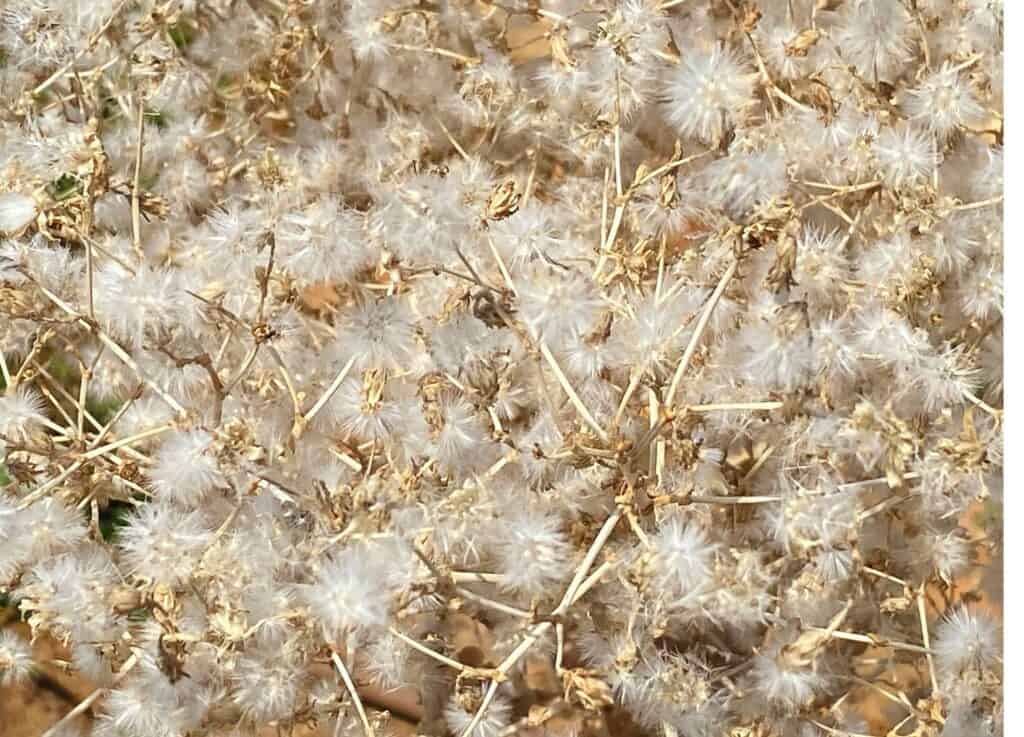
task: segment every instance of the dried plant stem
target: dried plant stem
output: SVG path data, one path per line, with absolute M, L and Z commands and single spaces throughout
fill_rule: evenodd
M 465 150 L 454 137 L 448 128 L 440 118 L 441 117 L 434 115 L 435 120 L 441 128 L 447 138 L 458 153 L 465 161 L 469 161 L 470 157 Z
M 341 452 L 334 448 L 328 448 L 329 452 L 333 455 L 340 461 L 357 473 L 363 472 L 364 468 L 360 462 L 345 453 Z
M 98 433 L 90 442 L 87 448 L 97 447 L 100 442 L 105 438 L 115 424 L 119 421 L 135 402 L 139 395 L 137 392 L 135 395 L 127 400 L 108 421 L 106 424 L 98 428 Z M 93 424 L 98 424 L 87 412 L 87 416 Z M 136 451 L 129 449 L 133 455 Z M 137 454 L 141 457 L 141 454 Z
M 286 389 L 292 402 L 294 422 L 298 421 L 298 418 L 302 417 L 301 402 L 295 387 L 295 383 L 288 369 L 286 364 L 280 354 L 274 346 L 268 343 L 266 347 L 274 362 L 277 366 L 284 380 Z
M 741 479 L 741 485 L 746 483 L 752 479 L 755 475 L 763 466 L 774 452 L 776 448 L 773 444 L 765 449 L 758 457 L 754 463 Z
M 875 485 L 888 484 L 888 478 L 884 477 L 877 478 L 854 482 L 845 483 L 838 486 L 837 489 L 845 491 L 849 490 L 853 490 Z M 903 473 L 902 480 L 916 480 L 920 478 L 920 474 L 915 472 Z
M 608 195 L 611 179 L 611 168 L 606 166 L 605 169 L 602 191 L 602 205 L 601 216 L 600 239 L 600 245 L 602 249 L 606 240 L 608 229 Z
M 39 333 L 34 337 L 30 348 L 20 367 L 8 386 L 12 388 L 17 387 L 30 366 L 37 365 L 36 358 L 53 335 L 53 331 L 48 329 Z
M 713 152 L 708 150 L 671 161 L 649 172 L 641 177 L 631 185 L 631 189 L 635 189 L 646 183 L 680 167 L 709 155 Z
M 621 114 L 617 113 L 613 139 L 614 149 L 614 158 L 616 193 L 616 208 L 612 220 L 611 227 L 601 245 L 599 260 L 593 273 L 593 278 L 597 280 L 603 269 L 620 227 L 629 197 L 624 194 L 622 184 L 621 142 Z M 617 78 L 617 94 L 618 92 L 618 75 Z
M 303 426 L 311 422 L 333 396 L 344 381 L 355 362 L 358 356 L 352 356 L 346 363 L 338 373 L 328 388 L 313 405 L 302 417 Z
M 888 688 L 881 684 L 869 681 L 854 675 L 850 680 L 858 684 L 871 689 L 878 693 L 891 702 L 898 704 L 906 709 L 911 713 L 916 713 L 913 706 L 902 692 L 896 693 L 891 692 Z
M 21 510 L 26 508 L 42 497 L 51 489 L 63 482 L 78 470 L 89 460 L 136 441 L 157 435 L 172 429 L 173 425 L 170 424 L 151 429 L 104 446 L 83 453 L 70 465 L 63 471 L 55 477 L 46 482 L 23 498 L 19 503 L 17 509 Z
M 1002 411 L 992 407 L 968 390 L 964 390 L 963 395 L 968 401 L 981 409 L 994 418 L 1001 419 L 1002 415 Z
M 389 627 L 389 632 L 407 644 L 414 649 L 432 658 L 445 665 L 461 672 L 465 672 L 473 670 L 471 667 L 459 662 L 431 649 L 412 638 L 405 635 L 393 627 Z
M 918 611 L 922 636 L 922 640 L 925 650 L 932 690 L 933 695 L 939 694 L 939 690 L 933 656 L 931 651 L 930 638 L 926 609 L 925 594 L 925 583 L 921 582 L 916 598 L 916 603 Z
M 700 496 L 691 496 L 688 501 L 692 503 L 730 505 L 740 506 L 745 505 L 753 505 L 785 501 L 786 497 L 765 495 L 759 496 L 738 496 L 702 495 Z
M 79 406 L 79 400 L 74 398 L 65 388 L 62 383 L 56 380 L 42 364 L 34 360 L 31 362 L 33 367 L 38 373 L 42 377 L 62 396 L 69 402 L 76 406 Z M 69 421 L 69 425 L 74 424 L 64 410 L 55 403 L 62 415 Z M 50 396 L 43 386 L 37 383 L 38 389 L 46 396 Z M 89 416 L 95 427 L 99 427 L 90 414 Z
M 667 244 L 667 233 L 663 233 L 659 243 L 658 265 L 658 269 L 656 278 L 654 294 L 655 304 L 660 304 L 665 278 L 665 260 Z
M 95 320 L 94 294 L 94 256 L 92 238 L 84 238 L 86 249 L 86 271 L 87 285 L 88 305 L 89 315 L 91 319 Z
M 648 424 L 650 432 L 654 432 L 658 429 L 660 414 L 660 403 L 656 393 L 653 389 L 648 388 Z M 655 469 L 657 461 L 658 446 L 654 443 L 649 443 L 649 448 L 648 469 Z
M 143 440 L 151 438 L 175 429 L 176 425 L 173 423 L 166 423 L 121 439 L 87 451 L 80 456 L 85 460 L 89 460 L 134 443 Z
M 910 500 L 916 498 L 920 494 L 915 494 L 901 495 L 897 494 L 886 499 L 858 513 L 856 518 L 858 523 L 878 514 L 885 512 Z
M 529 620 L 533 618 L 533 613 L 489 598 L 471 591 L 461 586 L 456 586 L 455 590 L 458 595 L 468 600 L 502 613 L 515 617 Z
M 235 376 L 224 385 L 224 395 L 227 396 L 232 392 L 237 383 L 243 379 L 248 372 L 258 355 L 261 344 L 256 341 L 251 347 L 244 358 L 241 366 Z
M 488 237 L 487 242 L 490 250 L 498 266 L 500 272 L 508 290 L 514 295 L 518 294 L 511 276 L 506 266 L 502 257 L 493 242 L 492 238 Z
M 46 90 L 74 68 L 79 59 L 88 51 L 94 48 L 96 44 L 120 15 L 121 13 L 133 0 L 123 0 L 117 7 L 112 10 L 110 15 L 100 28 L 99 28 L 90 36 L 85 45 L 81 46 L 70 60 L 60 67 L 49 77 L 32 90 L 31 94 L 36 97 Z
M 866 183 L 832 189 L 829 194 L 815 196 L 808 202 L 800 206 L 801 211 L 808 209 L 818 204 L 828 207 L 831 200 L 843 197 L 849 194 L 864 191 L 880 188 L 882 184 L 879 180 Z M 820 184 L 807 183 L 812 186 L 825 186 Z
M 647 367 L 635 366 L 630 371 L 630 379 L 625 392 L 623 394 L 611 424 L 613 429 L 618 426 L 630 400 L 638 387 Z
M 605 561 L 581 583 L 572 598 L 571 603 L 572 605 L 585 595 L 603 576 L 612 566 L 611 562 Z M 561 672 L 564 653 L 564 623 L 557 621 L 555 626 L 556 630 L 556 656 L 555 663 L 557 672 Z
M 519 205 L 519 209 L 524 209 L 529 202 L 534 190 L 540 155 L 538 149 L 534 148 L 531 153 L 531 166 L 524 189 L 521 201 Z
M 907 643 L 889 640 L 885 638 L 875 636 L 836 630 L 829 632 L 828 628 L 810 627 L 809 630 L 817 632 L 828 633 L 832 639 L 836 639 L 882 647 L 887 647 L 897 650 L 927 654 L 931 653 L 929 648 Z
M 93 370 L 82 364 L 80 366 L 80 378 L 78 402 L 76 408 L 77 412 L 75 425 L 76 431 L 76 436 L 80 438 L 84 438 L 84 424 L 89 382 Z M 98 354 L 93 364 L 100 358 Z
M 565 630 L 564 623 L 558 621 L 555 626 L 556 642 L 555 670 L 557 674 L 561 675 L 563 668 L 565 637 Z
M 105 258 L 108 258 L 116 263 L 133 276 L 137 274 L 137 270 L 123 259 L 112 253 L 95 240 L 85 234 L 81 234 L 82 240 L 90 245 L 95 254 L 97 252 Z
M 144 105 L 141 98 L 136 101 L 138 106 L 136 150 L 135 155 L 135 163 L 131 195 L 132 244 L 140 264 L 144 262 L 144 254 L 141 243 L 140 183 L 144 140 Z
M 135 666 L 140 658 L 134 652 L 125 662 L 114 676 L 110 686 L 98 688 L 93 691 L 80 702 L 70 711 L 43 733 L 42 737 L 54 737 L 63 726 L 75 718 L 87 712 L 90 707 L 113 686 L 118 684 Z
M 903 579 L 891 575 L 868 566 L 864 566 L 860 569 L 866 573 L 891 582 L 904 587 L 908 586 L 908 583 Z
M 480 582 L 493 583 L 502 583 L 505 579 L 504 575 L 500 574 L 479 572 L 463 571 L 452 571 L 450 574 L 451 579 L 457 583 L 462 582 L 469 582 L 476 583 Z
M 125 414 L 137 398 L 137 395 L 128 399 L 105 426 L 100 424 L 96 418 L 83 407 L 84 419 L 90 423 L 99 433 L 87 443 L 86 450 L 90 450 L 97 447 L 116 422 Z M 56 390 L 62 396 L 70 402 L 76 403 L 75 399 L 70 395 L 60 382 L 55 379 L 41 364 L 35 363 L 35 368 Z M 148 460 L 145 455 L 131 448 L 126 448 L 126 452 L 137 460 L 142 461 Z
M 825 182 L 821 182 L 806 180 L 798 180 L 798 184 L 819 188 L 843 194 L 861 189 L 867 189 L 878 185 L 878 181 L 874 181 L 859 185 L 838 185 Z
M 363 727 L 366 737 L 374 737 L 375 734 L 372 726 L 369 721 L 363 705 L 358 691 L 344 663 L 340 657 L 336 652 L 332 652 L 331 658 L 342 679 L 347 690 L 355 706 L 358 715 Z
M 664 404 L 669 408 L 673 406 L 675 397 L 682 379 L 696 350 L 698 344 L 714 310 L 722 296 L 729 282 L 735 274 L 738 266 L 738 260 L 734 260 L 722 276 L 704 309 L 694 329 L 693 333 L 673 376 Z
M 580 600 L 612 567 L 611 561 L 605 561 L 589 575 L 585 578 L 576 591 L 572 599 L 573 604 Z
M 696 405 L 687 405 L 685 409 L 689 412 L 704 413 L 723 411 L 736 411 L 740 410 L 761 411 L 767 411 L 779 409 L 784 406 L 784 402 L 780 401 L 762 401 L 760 402 L 745 402 L 723 403 Z
M 551 618 L 536 624 L 523 640 L 497 667 L 497 673 L 504 677 L 518 661 L 553 624 L 553 620 L 561 617 L 578 598 L 577 593 L 581 589 L 588 572 L 623 514 L 622 509 L 616 509 L 606 520 L 579 566 L 560 603 L 552 613 Z M 460 737 L 469 737 L 477 727 L 495 697 L 500 682 L 499 678 L 492 678 L 477 710 L 469 725 L 461 733 Z
M 183 415 L 187 414 L 186 409 L 165 390 L 146 376 L 141 370 L 136 362 L 109 336 L 93 322 L 85 318 L 42 285 L 37 283 L 38 288 L 44 295 L 65 312 L 76 319 L 80 325 L 94 334 L 124 363 L 148 386 L 166 403 L 179 414 Z
M 64 408 L 44 385 L 38 385 L 38 389 L 57 411 L 67 424 L 67 428 L 74 427 L 74 421 Z M 64 434 L 68 429 L 55 424 L 48 418 L 44 416 L 40 416 L 37 421 L 46 427 L 60 434 Z
M 22 499 L 17 508 L 19 510 L 25 509 L 47 493 L 51 489 L 63 482 L 84 465 L 85 461 L 81 459 L 74 462 L 58 475 L 46 482 Z
M 438 55 L 453 59 L 469 66 L 477 66 L 482 60 L 477 57 L 471 57 L 446 49 L 435 47 L 422 47 L 405 44 L 393 43 L 388 46 L 396 49 L 424 53 L 429 53 Z
M 987 207 L 1000 204 L 1004 201 L 1004 195 L 1000 195 L 988 199 L 970 203 L 966 203 L 954 206 L 952 210 L 959 211 L 968 211 Z
M 540 351 L 549 364 L 555 374 L 558 381 L 568 396 L 571 402 L 581 417 L 596 433 L 605 443 L 609 443 L 609 436 L 594 418 L 573 388 L 545 342 L 540 342 Z
M 590 547 L 584 559 L 578 567 L 572 580 L 554 614 L 562 614 L 576 599 L 577 592 L 581 589 L 583 583 L 590 569 L 624 513 L 621 508 L 617 508 L 606 519 Z

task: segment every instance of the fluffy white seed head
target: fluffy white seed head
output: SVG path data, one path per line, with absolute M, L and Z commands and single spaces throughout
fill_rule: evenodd
M 33 670 L 33 659 L 30 644 L 12 630 L 8 629 L 0 632 L 0 685 L 7 687 L 23 682 L 30 677 Z
M 513 512 L 502 525 L 498 549 L 499 569 L 504 577 L 503 586 L 532 595 L 537 595 L 549 589 L 554 582 L 564 579 L 569 570 L 569 546 L 561 529 L 562 523 L 558 516 L 536 509 L 527 509 Z
M 746 110 L 751 104 L 755 81 L 755 76 L 740 59 L 738 53 L 719 43 L 709 50 L 688 49 L 681 58 L 679 65 L 670 76 L 665 88 L 664 108 L 666 117 L 683 135 L 696 138 L 707 143 L 713 143 L 743 120 Z
M 201 429 L 173 434 L 163 442 L 155 456 L 155 465 L 148 473 L 150 481 L 162 498 L 172 500 L 185 506 L 191 506 L 224 481 L 215 454 L 212 436 Z
M 663 523 L 655 536 L 651 537 L 651 544 L 657 563 L 657 569 L 663 585 L 676 596 L 684 596 L 698 589 L 708 581 L 711 575 L 715 551 L 715 546 L 707 537 L 698 524 L 676 517 L 672 517 Z
M 196 511 L 186 511 L 168 502 L 154 501 L 141 507 L 118 532 L 118 539 L 130 571 L 142 579 L 171 586 L 182 585 L 192 574 L 195 566 L 210 540 L 212 531 L 205 524 L 201 514 Z
M 469 734 L 472 737 L 497 737 L 510 726 L 512 711 L 511 704 L 504 698 L 499 695 L 495 697 L 483 717 Z M 461 698 L 456 694 L 449 700 L 444 710 L 444 718 L 453 734 L 462 735 L 470 726 L 473 722 L 476 710 L 473 706 L 474 699 Z
M 16 389 L 7 391 L 0 399 L 0 449 L 3 448 L 4 439 L 16 442 L 26 440 L 34 427 L 38 427 L 44 418 L 45 401 L 32 389 L 21 385 Z
M 35 219 L 37 212 L 37 205 L 31 197 L 15 192 L 0 193 L 0 234 L 5 236 L 17 234 L 24 229 Z
M 985 112 L 966 78 L 953 67 L 946 66 L 926 77 L 915 89 L 908 92 L 903 106 L 911 121 L 934 134 L 941 140 L 946 139 L 961 127 L 980 123 Z
M 845 5 L 836 41 L 842 58 L 855 65 L 860 74 L 872 81 L 891 81 L 904 67 L 912 57 L 912 20 L 904 5 L 897 0 L 856 0 Z
M 953 675 L 960 674 L 967 670 L 991 666 L 1000 657 L 999 629 L 997 624 L 984 612 L 969 609 L 963 606 L 958 606 L 945 616 L 936 628 L 932 645 L 936 663 L 941 669 Z
M 899 127 L 885 128 L 874 143 L 873 150 L 878 163 L 880 173 L 887 184 L 897 189 L 918 183 L 932 175 L 939 162 L 934 136 L 911 125 L 903 125 Z
M 373 630 L 382 629 L 387 623 L 390 593 L 381 583 L 378 567 L 354 550 L 335 559 L 326 562 L 314 582 L 307 587 L 305 597 L 312 613 L 322 625 L 326 636 L 335 641 L 344 641 L 347 634 L 363 634 Z
M 770 656 L 766 654 L 756 657 L 750 680 L 751 685 L 765 701 L 769 708 L 785 712 L 796 710 L 807 706 L 819 695 L 827 685 L 827 678 L 821 673 L 810 667 L 790 663 L 781 655 Z

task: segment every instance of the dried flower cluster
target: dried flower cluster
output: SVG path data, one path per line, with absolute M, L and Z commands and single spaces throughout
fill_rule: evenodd
M 425 735 L 663 735 L 667 737 L 990 736 L 1002 731 L 1000 624 L 956 583 L 966 570 L 1000 551 L 1002 355 L 1002 0 L 476 0 L 6 0 L 0 10 L 0 542 L 0 588 L 33 629 L 68 644 L 71 667 L 99 689 L 48 735 L 199 737 L 314 726 L 334 735 L 387 735 L 411 719 Z M 28 642 L 0 634 L 0 686 L 30 677 L 36 665 Z M 884 703 L 881 718 L 860 708 L 871 697 Z

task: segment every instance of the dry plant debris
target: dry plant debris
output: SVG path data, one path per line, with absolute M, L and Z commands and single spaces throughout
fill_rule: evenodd
M 691 737 L 993 737 L 1002 731 L 1000 623 L 957 583 L 976 562 L 1000 559 L 1002 455 L 1002 3 L 998 0 L 457 0 L 6 0 L 0 15 L 0 588 L 36 639 L 54 638 L 68 649 L 60 667 L 96 684 L 44 737 L 193 737 L 304 732 L 382 737 L 413 721 L 420 735 L 471 737 L 634 734 Z M 0 632 L 0 686 L 22 684 L 46 667 L 21 631 Z M 887 722 L 865 717 L 867 698 L 885 701 Z

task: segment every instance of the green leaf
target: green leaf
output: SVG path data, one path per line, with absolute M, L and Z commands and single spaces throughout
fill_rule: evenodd
M 53 193 L 55 199 L 60 200 L 65 199 L 77 193 L 81 190 L 81 184 L 77 177 L 67 172 L 52 183 Z
M 103 400 L 87 399 L 86 406 L 89 413 L 102 425 L 108 423 L 124 404 L 122 400 L 116 399 L 107 399 Z
M 162 111 L 156 110 L 146 110 L 144 113 L 144 118 L 159 129 L 165 129 L 168 125 L 167 116 Z
M 100 533 L 105 541 L 110 542 L 114 537 L 118 529 L 126 524 L 128 518 L 133 508 L 130 504 L 124 502 L 114 501 L 100 512 L 99 523 Z
M 191 44 L 195 37 L 195 30 L 188 23 L 180 22 L 169 27 L 167 31 L 170 39 L 177 48 L 181 49 Z

